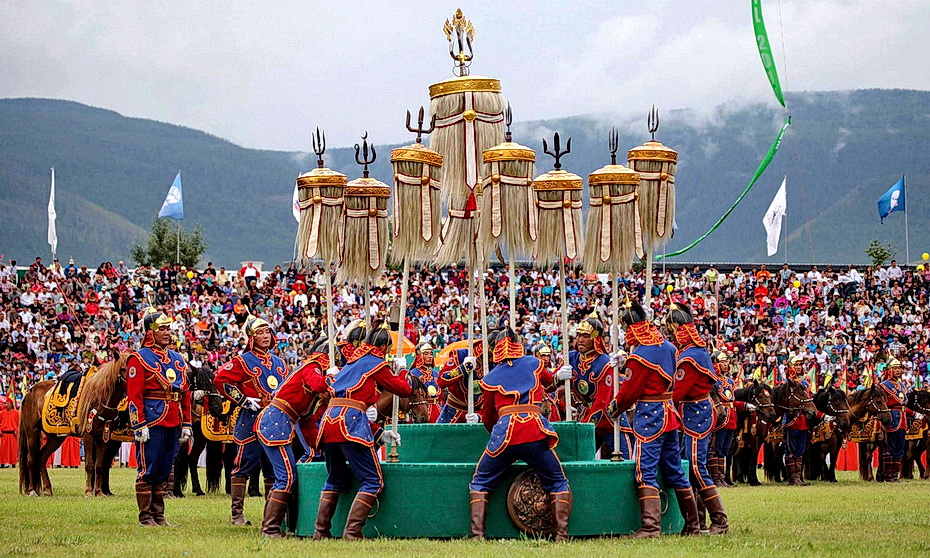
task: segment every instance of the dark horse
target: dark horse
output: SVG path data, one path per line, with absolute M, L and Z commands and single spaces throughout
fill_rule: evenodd
M 207 492 L 213 493 L 219 490 L 221 476 L 225 473 L 228 493 L 229 475 L 233 469 L 236 450 L 235 443 L 208 439 L 204 431 L 203 421 L 206 413 L 214 419 L 214 423 L 222 427 L 230 427 L 234 408 L 230 405 L 224 405 L 226 399 L 216 391 L 213 382 L 213 373 L 206 365 L 198 368 L 191 367 L 189 371 L 189 380 L 192 392 L 203 392 L 203 398 L 192 403 L 192 415 L 193 437 L 189 444 L 182 445 L 176 459 L 173 492 L 174 497 L 183 497 L 189 475 L 192 492 L 199 497 L 205 494 L 201 486 L 198 468 L 198 462 L 201 454 L 206 450 Z
M 825 421 L 820 424 L 817 429 L 812 430 L 812 443 L 808 449 L 807 462 L 807 478 L 833 482 L 837 482 L 835 472 L 836 462 L 845 437 L 849 432 L 851 424 L 850 409 L 846 394 L 841 390 L 830 385 L 818 391 L 814 397 L 814 403 L 818 411 L 835 418 L 833 423 Z M 818 437 L 824 438 L 820 441 L 813 441 Z M 825 460 L 830 455 L 829 466 Z
M 756 465 L 760 448 L 766 437 L 770 427 L 777 418 L 772 400 L 772 387 L 755 379 L 741 388 L 734 391 L 734 400 L 752 404 L 756 406 L 756 410 L 751 412 L 747 411 L 739 412 L 737 416 L 737 432 L 739 433 L 735 455 L 728 459 L 733 480 L 739 482 L 757 486 L 761 484 L 758 479 Z
M 921 479 L 930 479 L 930 467 L 925 467 L 921 460 L 922 455 L 926 453 L 928 448 L 928 436 L 930 436 L 930 429 L 925 428 L 930 417 L 930 391 L 922 390 L 914 390 L 909 393 L 905 404 L 907 408 L 923 415 L 923 425 L 916 425 L 916 429 L 919 434 L 918 438 L 908 440 L 904 466 L 902 468 L 902 478 L 913 478 L 913 463 L 917 465 Z M 909 419 L 910 423 L 915 419 Z
M 52 496 L 53 492 L 47 469 L 48 458 L 62 445 L 67 435 L 81 436 L 84 442 L 86 479 L 85 496 L 109 495 L 109 470 L 120 443 L 111 437 L 111 433 L 124 428 L 128 425 L 128 413 L 118 411 L 119 404 L 126 394 L 125 369 L 128 353 L 122 353 L 118 359 L 104 364 L 98 369 L 80 379 L 83 384 L 79 392 L 72 433 L 64 435 L 46 432 L 43 425 L 43 416 L 46 398 L 57 383 L 51 380 L 40 382 L 31 388 L 24 398 L 21 409 L 19 433 L 19 489 L 22 494 Z
M 407 423 L 424 424 L 429 422 L 429 405 L 434 404 L 436 399 L 429 395 L 426 387 L 419 379 L 413 376 L 408 376 L 412 386 L 412 393 L 410 397 L 399 398 L 399 423 Z M 393 406 L 393 395 L 385 391 L 381 395 L 375 406 L 378 412 L 378 418 L 377 422 L 383 426 L 391 420 Z
M 817 418 L 817 410 L 808 391 L 801 382 L 787 378 L 785 381 L 774 388 L 772 393 L 775 412 L 780 418 L 788 414 L 803 413 L 810 426 Z M 780 482 L 787 477 L 787 471 L 784 461 L 785 448 L 783 437 L 781 441 L 769 440 L 765 442 L 764 458 L 766 479 L 775 482 Z M 784 423 L 780 426 L 784 429 Z
M 850 409 L 850 437 L 865 427 L 870 426 L 875 431 L 869 440 L 855 440 L 858 444 L 858 455 L 860 479 L 864 481 L 870 481 L 874 480 L 871 462 L 873 453 L 880 445 L 884 435 L 882 426 L 890 426 L 892 418 L 884 394 L 878 385 L 874 385 L 867 389 L 858 390 L 848 394 L 847 398 Z

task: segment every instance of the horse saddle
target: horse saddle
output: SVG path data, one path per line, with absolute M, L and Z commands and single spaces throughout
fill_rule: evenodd
M 921 440 L 928 429 L 927 419 L 925 418 L 920 420 L 909 420 L 907 431 L 905 437 L 908 440 Z
M 78 432 L 80 426 L 76 417 L 78 402 L 84 377 L 80 371 L 70 371 L 63 375 L 54 386 L 46 395 L 43 407 L 42 419 L 45 432 L 60 435 L 70 435 Z
M 228 442 L 233 441 L 233 432 L 240 408 L 237 405 L 233 410 L 231 402 L 223 401 L 222 418 L 215 417 L 207 408 L 201 415 L 201 431 L 206 439 L 211 441 Z
M 878 441 L 881 430 L 879 420 L 875 416 L 864 421 L 858 421 L 851 424 L 848 440 L 855 443 L 869 443 Z
M 778 426 L 773 425 L 770 429 L 766 438 L 766 442 L 773 443 L 781 442 L 784 438 L 784 432 L 782 423 L 777 425 Z
M 831 438 L 835 429 L 835 424 L 830 422 L 823 421 L 813 429 L 812 436 L 812 443 L 818 443 L 823 442 Z

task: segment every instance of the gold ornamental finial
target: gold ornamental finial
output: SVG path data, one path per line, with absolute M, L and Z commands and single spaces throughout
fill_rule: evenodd
M 449 43 L 449 51 L 450 55 L 456 63 L 453 73 L 459 76 L 465 76 L 469 75 L 469 67 L 473 58 L 472 43 L 474 37 L 475 31 L 473 24 L 464 18 L 461 8 L 457 10 L 451 21 L 447 19 L 444 24 L 443 30 Z M 455 34 L 455 40 L 453 40 L 453 31 Z

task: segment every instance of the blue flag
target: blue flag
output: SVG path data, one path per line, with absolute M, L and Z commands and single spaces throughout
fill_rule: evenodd
M 159 212 L 158 217 L 171 217 L 182 221 L 184 217 L 181 176 L 179 171 L 172 185 L 169 190 L 164 202 Z
M 900 180 L 884 194 L 878 200 L 878 211 L 882 222 L 890 213 L 898 211 L 905 211 L 905 175 Z

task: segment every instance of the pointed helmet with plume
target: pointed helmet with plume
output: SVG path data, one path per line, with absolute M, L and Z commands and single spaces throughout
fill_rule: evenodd
M 589 336 L 593 342 L 593 350 L 598 353 L 605 353 L 607 352 L 604 340 L 605 327 L 599 318 L 595 310 L 577 326 L 576 333 L 579 335 L 584 334 Z
M 170 325 L 174 320 L 169 316 L 153 307 L 148 307 L 144 312 L 141 322 L 144 334 L 142 346 L 150 348 L 155 345 L 153 333 L 162 327 Z

